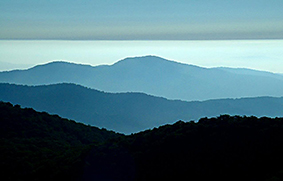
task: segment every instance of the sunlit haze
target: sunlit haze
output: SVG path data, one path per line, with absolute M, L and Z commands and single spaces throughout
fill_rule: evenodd
M 159 56 L 167 59 L 189 64 L 205 67 L 237 67 L 269 71 L 277 73 L 283 73 L 283 58 L 282 54 L 283 44 L 283 40 L 251 40 L 215 41 L 7 41 L 2 40 L 0 43 L 0 70 L 22 69 L 31 67 L 35 65 L 47 63 L 48 62 L 61 60 L 70 62 L 93 65 L 93 66 L 105 64 L 109 65 L 127 57 L 131 57 L 151 55 Z

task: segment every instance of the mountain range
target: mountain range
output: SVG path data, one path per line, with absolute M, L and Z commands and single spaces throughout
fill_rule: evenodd
M 221 114 L 240 115 L 267 116 L 274 117 L 283 116 L 283 97 L 278 98 L 272 97 L 263 97 L 232 99 L 225 99 L 202 101 L 190 101 L 170 100 L 141 93 L 108 93 L 88 88 L 78 85 L 65 83 L 61 84 L 34 86 L 28 86 L 0 83 L 0 100 L 14 104 L 18 104 L 24 107 L 31 107 L 38 111 L 45 111 L 52 114 L 57 114 L 63 117 L 75 120 L 79 122 L 128 134 L 170 123 L 173 123 L 179 120 L 188 121 L 194 120 L 195 121 L 202 117 L 208 117 L 217 116 Z
M 136 181 L 153 180 L 202 180 L 235 181 L 242 180 L 271 181 L 283 179 L 283 169 L 282 165 L 283 157 L 283 118 L 263 118 L 222 115 L 215 118 L 202 118 L 196 123 L 179 121 L 171 125 L 164 125 L 157 128 L 130 135 L 116 134 L 107 130 L 89 126 L 42 112 L 37 112 L 30 108 L 22 108 L 18 105 L 0 102 L 0 159 L 1 175 L 5 180 L 40 181 L 58 181 L 62 180 L 75 181 L 110 180 Z
M 241 68 L 205 68 L 175 62 L 152 56 L 127 58 L 112 65 L 103 65 L 95 67 L 64 62 L 53 62 L 28 69 L 0 72 L 0 165 L 3 177 L 7 180 L 164 180 L 258 180 L 267 181 L 283 179 L 282 155 L 283 123 L 283 113 L 283 75 Z
M 5 83 L 9 83 L 29 85 L 37 85 L 63 83 L 73 83 L 98 90 L 115 93 L 122 92 L 139 92 L 170 99 L 176 99 L 189 101 L 196 100 L 249 97 L 268 96 L 273 96 L 278 97 L 283 96 L 283 75 L 266 72 L 247 69 L 219 68 L 205 68 L 187 64 L 184 64 L 154 56 L 146 56 L 142 57 L 127 58 L 117 62 L 112 65 L 103 65 L 97 66 L 83 65 L 64 62 L 53 62 L 43 65 L 39 65 L 29 69 L 0 72 L 0 82 Z

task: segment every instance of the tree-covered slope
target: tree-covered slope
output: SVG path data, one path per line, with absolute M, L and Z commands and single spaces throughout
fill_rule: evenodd
M 97 145 L 102 143 L 108 139 L 119 136 L 115 133 L 88 126 L 65 119 L 63 119 L 55 115 L 52 116 L 46 113 L 39 113 L 30 108 L 22 109 L 19 105 L 13 106 L 12 104 L 0 102 L 0 158 L 1 176 L 7 180 L 59 180 L 60 177 L 63 180 L 74 180 L 82 173 L 84 164 L 82 160 L 84 156 L 88 151 L 91 145 Z
M 283 179 L 283 141 L 283 118 L 263 118 L 233 116 L 223 115 L 216 118 L 203 118 L 196 122 L 185 122 L 179 121 L 171 125 L 167 125 L 126 136 L 77 123 L 59 117 L 37 112 L 29 108 L 22 109 L 9 103 L 0 102 L 0 158 L 1 176 L 7 180 L 86 180 L 169 180 L 244 180 L 267 181 Z
M 219 117 L 210 119 L 204 118 L 197 123 L 193 122 L 183 122 L 179 121 L 172 125 L 166 125 L 158 128 L 119 138 L 113 142 L 113 140 L 98 149 L 94 149 L 86 159 L 89 164 L 86 168 L 83 178 L 86 180 L 96 179 L 105 180 L 224 180 L 245 180 L 243 181 L 279 180 L 283 180 L 283 168 L 282 164 L 283 160 L 283 118 L 272 119 L 265 117 L 259 119 L 255 117 L 244 117 L 223 115 Z

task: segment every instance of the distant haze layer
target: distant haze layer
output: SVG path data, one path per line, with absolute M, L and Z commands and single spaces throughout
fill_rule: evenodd
M 204 67 L 235 67 L 248 68 L 273 72 L 278 73 L 283 73 L 283 58 L 282 54 L 283 44 L 283 40 L 236 40 L 214 41 L 42 41 L 36 41 L 20 40 L 18 41 L 0 40 L 0 71 L 15 69 L 23 69 L 31 67 L 38 64 L 42 64 L 56 60 L 63 60 L 76 63 L 88 64 L 92 65 L 111 64 L 127 57 L 143 56 L 148 55 L 154 55 L 188 64 L 192 64 Z
M 0 39 L 38 39 L 93 40 L 186 40 L 199 39 L 203 40 L 220 39 L 276 39 L 283 38 L 283 15 L 282 10 L 283 4 L 283 0 L 234 0 L 230 1 L 224 0 L 181 0 L 177 1 L 169 0 L 156 0 L 152 1 L 148 0 L 137 1 L 121 0 L 118 1 L 112 0 L 79 1 L 75 0 L 52 0 L 46 1 L 30 0 L 26 1 L 22 0 L 0 0 Z

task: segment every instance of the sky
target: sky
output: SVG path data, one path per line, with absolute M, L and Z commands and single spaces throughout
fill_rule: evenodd
M 221 67 L 247 68 L 268 71 L 276 73 L 283 73 L 283 40 L 213 40 L 167 41 L 78 41 L 56 40 L 0 40 L 0 70 L 19 69 L 28 68 L 40 64 L 44 64 L 53 61 L 64 61 L 91 65 L 95 66 L 105 64 L 110 65 L 118 61 L 127 57 L 133 57 L 149 55 L 159 56 L 170 60 L 209 68 L 212 67 Z
M 64 40 L 186 40 L 203 39 L 207 40 L 212 39 L 283 39 L 283 0 L 171 0 L 79 0 L 0 0 L 0 39 L 41 39 Z
M 0 71 L 21 68 L 26 68 L 56 60 L 62 60 L 93 65 L 106 64 L 111 64 L 121 59 L 128 57 L 151 55 L 155 55 L 189 64 L 207 67 L 241 67 L 283 73 L 283 57 L 282 53 L 283 45 L 283 0 L 144 0 L 24 0 L 0 0 Z M 225 40 L 234 40 L 228 42 Z

